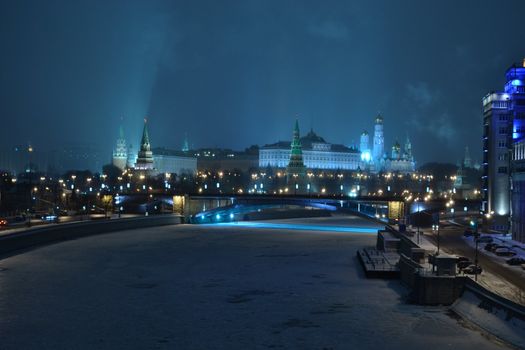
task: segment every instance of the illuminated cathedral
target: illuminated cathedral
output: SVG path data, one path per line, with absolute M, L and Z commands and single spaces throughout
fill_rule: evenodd
M 363 168 L 372 172 L 389 172 L 414 173 L 416 165 L 412 152 L 412 145 L 408 136 L 403 147 L 396 141 L 392 147 L 390 155 L 385 150 L 383 117 L 379 114 L 375 120 L 372 149 L 369 145 L 370 137 L 366 130 L 360 135 L 360 144 L 361 160 L 363 164 Z

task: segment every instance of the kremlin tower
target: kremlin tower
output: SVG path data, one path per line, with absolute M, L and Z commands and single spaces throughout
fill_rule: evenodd
M 140 148 L 137 159 L 135 165 L 135 169 L 140 170 L 153 170 L 153 152 L 152 154 L 147 125 L 147 119 L 144 119 L 144 125 L 141 143 Z
M 128 154 L 127 150 L 126 141 L 124 137 L 124 133 L 122 124 L 119 129 L 119 138 L 117 139 L 116 146 L 113 152 L 112 160 L 112 164 L 117 167 L 122 171 L 126 169 Z
M 291 152 L 290 159 L 288 165 L 286 169 L 287 180 L 289 183 L 294 182 L 295 188 L 295 193 L 298 193 L 299 187 L 304 181 L 306 174 L 306 168 L 304 164 L 302 152 L 302 148 L 300 138 L 300 134 L 298 121 L 296 118 L 295 126 L 293 134 L 293 139 L 291 145 Z

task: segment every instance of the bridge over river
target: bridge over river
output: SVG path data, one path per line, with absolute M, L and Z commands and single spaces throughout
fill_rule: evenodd
M 382 220 L 401 220 L 409 215 L 423 212 L 427 214 L 453 208 L 458 212 L 465 210 L 472 211 L 479 210 L 479 201 L 457 200 L 452 208 L 446 208 L 447 199 L 435 199 L 427 201 L 406 201 L 404 197 L 394 196 L 381 196 L 377 197 L 367 196 L 354 197 L 342 196 L 269 195 L 234 195 L 222 194 L 216 195 L 163 193 L 161 192 L 148 195 L 139 193 L 135 194 L 124 194 L 117 197 L 117 205 L 124 207 L 134 204 L 138 206 L 138 211 L 152 213 L 163 208 L 184 216 L 188 222 L 205 223 L 243 220 L 246 214 L 263 210 L 285 208 L 299 208 L 320 209 L 328 211 L 339 211 L 372 217 Z

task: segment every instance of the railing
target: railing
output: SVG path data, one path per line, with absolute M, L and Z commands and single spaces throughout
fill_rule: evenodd
M 75 239 L 92 235 L 107 233 L 117 231 L 157 226 L 177 224 L 182 222 L 181 216 L 175 215 L 154 215 L 146 217 L 131 218 L 112 220 L 105 220 L 86 222 L 81 222 L 42 226 L 29 229 L 19 232 L 10 233 L 0 237 L 0 254 L 10 253 L 19 250 L 65 240 Z
M 491 303 L 493 305 L 503 309 L 512 317 L 516 317 L 524 321 L 525 321 L 525 306 L 516 303 L 493 292 L 487 289 L 478 283 L 468 277 L 465 282 L 465 289 L 475 294 L 480 298 Z

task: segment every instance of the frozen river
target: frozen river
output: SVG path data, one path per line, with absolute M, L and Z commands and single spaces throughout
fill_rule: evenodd
M 360 219 L 320 218 L 287 220 L 284 227 L 191 226 L 183 225 L 125 231 L 65 242 L 40 248 L 0 261 L 0 349 L 309 349 L 421 349 L 430 348 L 469 349 L 500 349 L 504 347 L 496 341 L 449 315 L 446 308 L 414 306 L 404 302 L 408 291 L 396 281 L 366 279 L 355 257 L 358 247 L 375 245 L 375 236 L 362 229 L 359 233 L 340 231 L 314 231 L 317 225 L 339 227 L 346 225 L 363 229 L 372 226 Z

